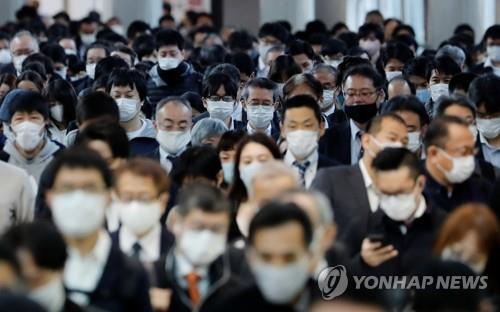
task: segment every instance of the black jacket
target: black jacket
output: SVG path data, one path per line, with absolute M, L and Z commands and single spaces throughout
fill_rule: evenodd
M 328 157 L 336 160 L 342 164 L 349 165 L 351 164 L 351 130 L 349 120 L 338 124 L 334 124 L 333 127 L 327 129 L 324 134 L 321 138 L 319 142 L 319 152 L 323 154 Z

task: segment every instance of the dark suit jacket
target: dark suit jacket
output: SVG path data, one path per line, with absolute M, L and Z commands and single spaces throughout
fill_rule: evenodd
M 332 159 L 322 154 L 319 154 L 318 156 L 318 160 L 317 169 L 327 168 L 337 166 L 343 165 L 341 163 L 334 159 Z
M 335 109 L 334 113 L 331 114 L 327 116 L 325 115 L 326 118 L 328 123 L 329 127 L 333 127 L 334 125 L 343 123 L 347 121 L 347 117 L 344 111 L 339 109 Z
M 346 228 L 353 218 L 358 217 L 365 219 L 369 217 L 371 213 L 367 192 L 359 165 L 341 166 L 319 170 L 310 188 L 323 192 L 329 198 L 334 214 L 334 218 L 338 228 L 339 241 L 343 239 Z
M 156 139 L 147 137 L 138 137 L 129 141 L 130 153 L 132 157 L 137 156 L 143 156 L 148 157 L 148 156 L 156 151 L 158 151 L 159 145 Z M 158 159 L 159 161 L 159 156 Z
M 333 127 L 327 129 L 324 134 L 321 138 L 319 142 L 319 152 L 324 155 L 328 157 L 336 160 L 342 164 L 347 165 L 351 165 L 351 133 L 350 124 L 348 120 L 344 122 L 339 124 L 334 124 Z

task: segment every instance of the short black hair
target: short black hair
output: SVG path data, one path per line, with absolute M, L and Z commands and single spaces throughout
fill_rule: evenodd
M 500 39 L 500 24 L 496 24 L 491 26 L 485 31 L 485 33 L 483 39 L 483 44 L 486 44 L 486 40 L 489 38 L 494 39 Z
M 294 60 L 292 56 L 288 55 L 279 55 L 271 64 L 270 69 L 268 74 L 268 78 L 276 82 L 280 82 L 284 83 L 290 78 L 295 75 L 302 73 L 302 69 Z
M 109 43 L 107 42 L 101 41 L 97 41 L 93 43 L 85 50 L 84 58 L 83 56 L 83 61 L 86 62 L 88 51 L 92 49 L 101 49 L 105 51 L 105 53 L 106 57 L 110 55 L 111 51 L 111 47 Z
M 41 53 L 35 53 L 30 55 L 23 61 L 22 65 L 23 71 L 24 71 L 29 68 L 29 65 L 33 63 L 37 63 L 41 64 L 44 70 L 44 72 L 39 72 L 42 76 L 46 76 L 48 74 L 53 74 L 53 61 L 47 56 Z M 46 77 L 43 78 L 46 79 Z
M 223 86 L 227 95 L 234 97 L 236 100 L 238 89 L 238 85 L 229 75 L 219 72 L 215 73 L 211 73 L 203 82 L 203 97 L 208 97 L 215 94 L 220 87 Z
M 203 100 L 199 93 L 191 91 L 188 91 L 181 95 L 181 98 L 186 101 L 190 104 L 191 108 L 196 110 L 200 113 L 206 112 L 207 111 L 203 104 Z
M 222 73 L 228 75 L 238 86 L 240 82 L 240 72 L 238 68 L 234 65 L 230 63 L 221 63 L 212 66 L 206 69 L 203 79 L 205 80 L 211 75 L 217 73 Z
M 464 32 L 472 32 L 474 35 L 474 30 L 471 25 L 470 25 L 466 23 L 462 23 L 462 24 L 457 25 L 454 30 L 454 33 L 455 35 L 460 34 Z
M 46 87 L 43 92 L 44 97 L 50 102 L 57 102 L 63 105 L 63 120 L 66 124 L 72 121 L 77 117 L 75 112 L 77 101 L 77 96 L 72 84 L 67 81 L 63 79 L 55 79 L 57 80 L 50 81 Z
M 428 58 L 423 56 L 419 56 L 411 60 L 407 63 L 406 63 L 404 68 L 403 71 L 404 76 L 408 78 L 410 76 L 416 76 L 424 78 L 428 81 L 427 76 L 427 68 L 429 64 L 432 61 Z
M 366 128 L 366 133 L 368 133 L 372 135 L 376 135 L 382 128 L 382 124 L 385 119 L 391 119 L 397 122 L 398 122 L 406 127 L 406 124 L 402 118 L 398 115 L 394 113 L 384 113 L 374 117 L 369 121 L 368 122 Z
M 194 147 L 191 147 L 185 150 L 179 157 L 174 168 L 171 173 L 171 176 L 174 182 L 178 185 L 182 185 L 186 177 L 194 178 L 204 178 L 210 181 L 217 181 L 217 175 L 222 169 L 221 161 L 217 152 L 215 149 L 209 146 L 198 146 Z
M 394 59 L 398 60 L 404 64 L 408 63 L 410 61 L 414 58 L 414 54 L 412 50 L 405 44 L 400 42 L 390 42 L 382 51 L 381 55 L 381 59 L 384 66 L 390 61 L 388 60 Z
M 175 45 L 180 49 L 178 50 L 183 50 L 184 46 L 184 39 L 181 34 L 177 31 L 169 29 L 165 29 L 158 31 L 155 36 L 156 46 L 156 50 L 160 49 L 163 46 Z
M 392 34 L 394 36 L 400 35 L 399 34 L 399 32 L 405 30 L 403 31 L 407 31 L 411 36 L 415 37 L 415 32 L 413 28 L 413 27 L 407 24 L 399 24 L 394 30 Z
M 140 36 L 139 36 L 133 40 L 132 45 L 133 50 L 137 53 L 138 59 L 141 60 L 145 56 L 152 55 L 154 52 L 156 48 L 155 40 L 153 36 L 151 35 L 142 35 Z
M 449 85 L 449 91 L 451 95 L 456 89 L 464 90 L 467 93 L 471 84 L 474 79 L 478 77 L 477 75 L 473 73 L 466 72 L 464 73 L 460 73 L 456 75 L 450 80 Z
M 420 174 L 420 168 L 419 159 L 416 155 L 406 148 L 385 148 L 376 155 L 372 162 L 372 166 L 377 172 L 384 171 L 390 171 L 399 169 L 405 167 L 409 169 L 411 178 L 416 179 Z
M 119 109 L 114 99 L 104 92 L 99 91 L 95 91 L 87 94 L 79 98 L 76 108 L 76 122 L 80 125 L 86 121 L 104 116 L 109 116 L 115 120 L 119 122 Z
M 136 70 L 130 69 L 120 68 L 112 71 L 107 81 L 106 92 L 109 94 L 113 86 L 128 86 L 132 89 L 136 89 L 139 95 L 140 100 L 142 101 L 146 100 L 147 92 L 146 80 L 144 76 Z
M 426 80 L 429 81 L 432 75 L 432 71 L 435 70 L 441 74 L 449 75 L 453 76 L 462 72 L 460 67 L 450 56 L 444 55 L 437 58 L 430 62 L 427 68 L 426 75 Z
M 67 64 L 67 57 L 63 47 L 58 44 L 53 43 L 49 43 L 44 45 L 41 47 L 41 52 L 52 60 L 53 63 L 60 63 Z M 66 77 L 61 77 L 64 78 Z
M 382 44 L 384 41 L 384 32 L 381 26 L 377 24 L 373 23 L 366 23 L 359 27 L 358 32 L 358 40 L 363 39 L 369 37 L 372 33 Z
M 321 55 L 327 55 L 327 56 L 339 54 L 345 55 L 347 51 L 347 47 L 345 43 L 343 41 L 336 39 L 329 39 L 324 42 L 323 43 L 321 49 Z
M 290 41 L 287 47 L 286 54 L 293 56 L 301 54 L 305 54 L 310 60 L 314 59 L 315 54 L 313 49 L 311 45 L 307 42 L 303 40 L 298 39 Z
M 19 87 L 19 84 L 23 81 L 29 81 L 33 83 L 36 86 L 40 93 L 43 91 L 46 76 L 44 77 L 40 74 L 37 71 L 28 69 L 28 67 L 30 67 L 34 65 L 38 65 L 41 64 L 37 62 L 33 62 L 25 66 L 27 68 L 17 77 L 16 86 Z
M 382 113 L 396 113 L 399 111 L 406 111 L 411 112 L 419 116 L 420 126 L 422 127 L 430 123 L 430 119 L 425 108 L 417 97 L 413 95 L 403 95 L 401 96 L 397 96 L 389 100 L 383 109 Z
M 27 223 L 16 225 L 9 229 L 4 235 L 5 241 L 16 249 L 27 249 L 32 256 L 36 265 L 42 268 L 59 271 L 63 269 L 68 255 L 65 241 L 54 225 L 46 221 L 42 221 L 38 220 L 31 223 Z
M 256 88 L 265 89 L 270 91 L 273 92 L 273 101 L 276 101 L 274 90 L 275 91 L 277 87 L 277 84 L 268 78 L 260 77 L 257 78 L 252 79 L 245 84 L 245 89 L 243 93 L 243 97 L 245 100 L 248 99 L 250 91 L 248 90 L 251 88 Z
M 80 169 L 97 170 L 100 174 L 105 185 L 109 190 L 113 185 L 113 175 L 105 160 L 95 151 L 85 147 L 79 146 L 75 146 L 62 151 L 52 162 L 51 167 L 54 178 L 47 184 L 47 189 L 51 189 L 56 181 L 58 173 L 64 168 L 75 169 Z
M 455 116 L 448 116 L 444 115 L 433 119 L 429 126 L 424 139 L 425 148 L 427 149 L 431 146 L 436 146 L 440 148 L 444 148 L 447 140 L 448 140 L 450 132 L 449 131 L 449 126 L 453 124 L 468 127 L 468 124 L 463 120 Z
M 437 101 L 435 111 L 435 115 L 436 117 L 443 116 L 445 112 L 445 110 L 451 106 L 456 105 L 464 108 L 469 110 L 475 118 L 476 114 L 476 111 L 474 106 L 473 105 L 466 97 L 460 96 L 451 97 L 443 96 Z
M 19 112 L 37 112 L 43 115 L 44 119 L 49 119 L 49 106 L 47 101 L 39 92 L 29 91 L 27 90 L 21 94 L 16 95 L 9 107 L 9 122 L 14 114 L 14 113 Z
M 230 204 L 221 190 L 214 186 L 202 183 L 196 183 L 185 189 L 181 190 L 177 207 L 177 211 L 179 215 L 184 217 L 194 210 L 199 209 L 208 213 L 216 213 L 223 212 L 229 215 L 230 211 Z
M 268 36 L 272 36 L 279 40 L 280 40 L 281 43 L 286 44 L 288 39 L 289 33 L 280 23 L 276 22 L 272 23 L 264 23 L 260 28 L 258 33 L 258 37 L 260 38 Z
M 111 150 L 113 158 L 121 158 L 128 159 L 130 152 L 128 137 L 125 130 L 120 125 L 120 124 L 107 116 L 104 116 L 91 123 L 78 133 L 75 140 L 75 145 L 86 145 L 89 141 L 98 140 L 105 142 L 108 144 Z
M 4 262 L 11 266 L 17 275 L 20 275 L 21 269 L 20 271 L 20 266 L 14 250 L 13 246 L 2 237 L 0 241 L 0 263 Z
M 488 114 L 492 114 L 496 113 L 500 111 L 500 78 L 493 74 L 490 74 L 474 79 L 469 87 L 468 96 L 477 109 L 480 106 L 484 106 L 485 110 Z
M 411 48 L 412 46 L 416 49 L 414 49 L 416 52 L 419 46 L 419 45 L 415 38 L 409 35 L 405 34 L 400 34 L 396 36 L 395 35 L 392 39 L 392 42 L 399 42 L 404 44 Z
M 342 86 L 344 85 L 348 77 L 353 76 L 362 76 L 371 80 L 372 80 L 374 88 L 377 90 L 381 90 L 385 85 L 385 80 L 372 66 L 368 65 L 358 65 L 351 68 L 347 70 L 347 72 L 343 75 L 342 82 Z
M 253 48 L 253 39 L 251 35 L 245 30 L 238 30 L 231 33 L 228 38 L 228 42 L 227 43 L 230 50 L 234 52 L 244 52 Z
M 286 112 L 291 109 L 296 108 L 301 108 L 303 107 L 311 109 L 313 111 L 314 115 L 320 125 L 323 122 L 321 110 L 318 103 L 315 99 L 308 95 L 296 95 L 286 100 L 283 105 L 282 118 L 284 123 L 286 116 Z
M 137 34 L 141 34 L 150 32 L 152 30 L 151 29 L 150 25 L 145 22 L 141 20 L 136 20 L 132 22 L 128 25 L 127 32 L 127 38 L 130 40 L 134 39 L 137 35 Z
M 97 80 L 101 77 L 107 77 L 113 70 L 118 69 L 127 69 L 129 68 L 127 63 L 122 59 L 119 57 L 109 56 L 99 60 L 100 61 L 96 64 L 95 71 L 95 80 Z
M 236 52 L 236 53 L 228 55 L 227 57 L 227 61 L 237 67 L 240 72 L 245 74 L 250 77 L 255 70 L 255 66 L 254 63 L 252 59 L 247 53 L 243 52 Z
M 218 145 L 217 147 L 217 151 L 219 152 L 224 151 L 236 150 L 237 144 L 246 136 L 246 132 L 242 130 L 230 130 L 232 131 L 228 131 L 222 135 Z
M 297 223 L 302 227 L 303 233 L 304 246 L 307 250 L 312 240 L 313 234 L 313 228 L 310 220 L 306 213 L 294 203 L 271 202 L 264 205 L 257 213 L 251 221 L 249 227 L 248 240 L 250 245 L 254 245 L 256 236 L 258 231 L 284 225 L 288 223 Z

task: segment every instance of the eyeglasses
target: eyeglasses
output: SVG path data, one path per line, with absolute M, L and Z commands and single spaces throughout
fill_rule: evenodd
M 208 100 L 212 101 L 216 101 L 233 102 L 234 100 L 235 99 L 231 96 L 219 96 L 213 95 L 208 97 Z

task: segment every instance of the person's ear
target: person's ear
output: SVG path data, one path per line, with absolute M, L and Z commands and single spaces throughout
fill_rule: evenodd
M 49 190 L 45 192 L 45 200 L 49 208 L 50 209 L 51 209 L 53 201 L 54 195 L 55 194 L 51 191 Z
M 365 150 L 369 147 L 370 141 L 371 137 L 370 139 L 370 134 L 366 133 L 364 133 L 361 137 L 361 144 L 364 150 Z
M 377 96 L 377 104 L 380 104 L 385 100 L 386 96 L 385 91 L 382 89 L 381 88 L 378 92 L 379 94 Z
M 172 232 L 176 237 L 179 237 L 181 233 L 182 229 L 181 221 L 182 219 L 177 210 L 177 206 L 174 206 L 169 212 L 166 219 L 165 224 L 166 228 Z
M 425 175 L 419 175 L 416 182 L 417 183 L 418 193 L 422 193 L 425 187 L 426 179 Z
M 325 123 L 322 119 L 319 125 L 319 136 L 320 138 L 324 135 L 326 130 L 325 127 Z
M 433 146 L 429 146 L 426 151 L 427 158 L 434 158 L 436 157 L 438 153 L 438 149 L 437 147 L 432 145 Z

